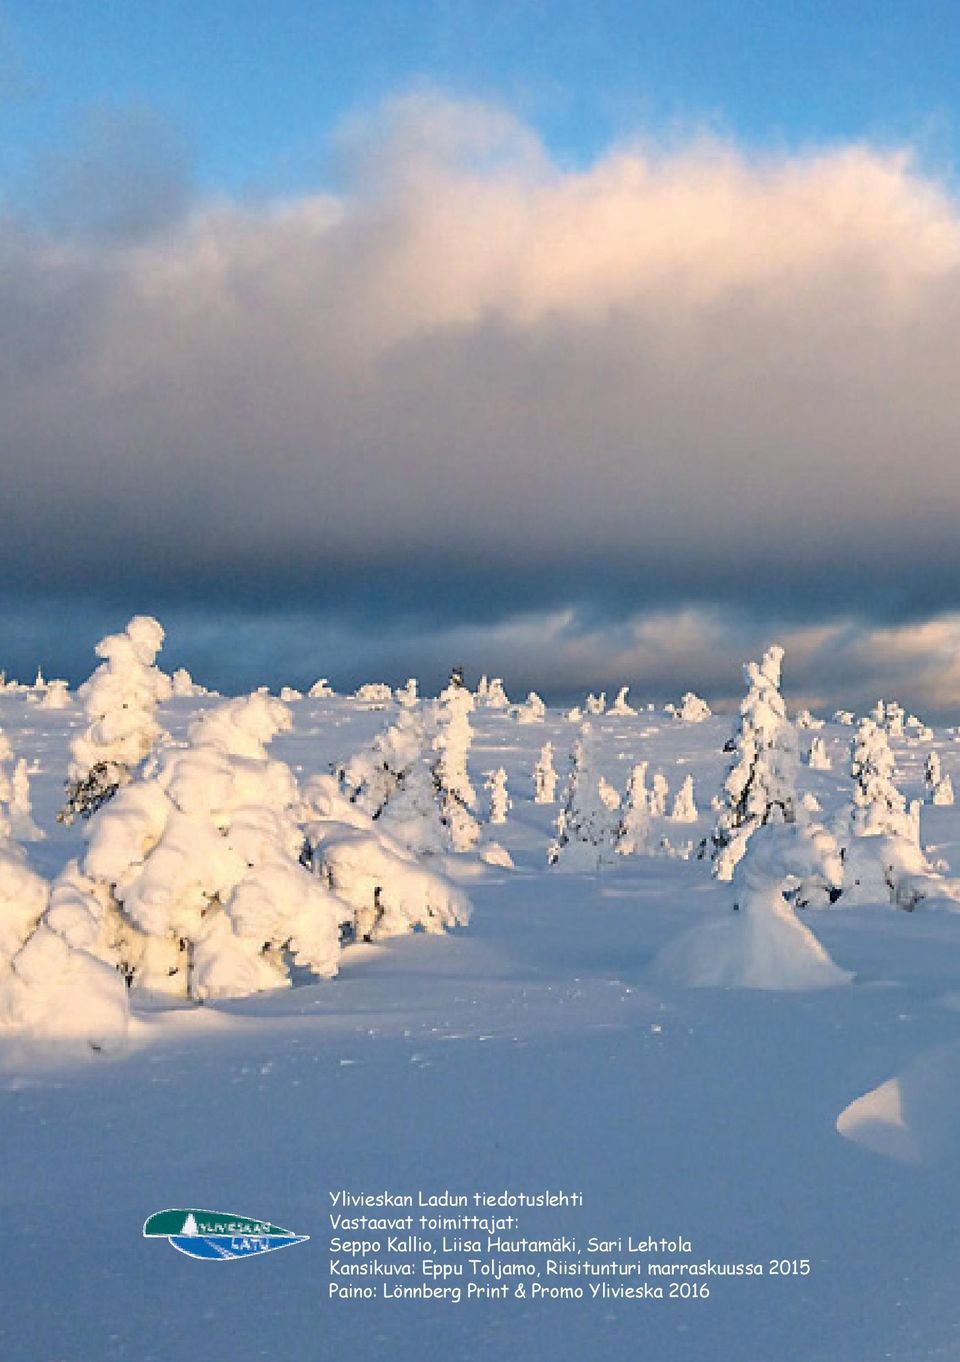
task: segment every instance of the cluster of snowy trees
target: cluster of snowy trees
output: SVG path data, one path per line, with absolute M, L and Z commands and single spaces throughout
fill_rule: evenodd
M 378 682 L 360 687 L 353 698 L 358 708 L 387 711 L 383 728 L 366 747 L 300 785 L 290 766 L 270 754 L 271 743 L 293 726 L 289 705 L 303 696 L 290 688 L 213 703 L 186 671 L 167 676 L 156 663 L 165 635 L 157 620 L 141 615 L 97 645 L 98 667 L 77 693 L 84 720 L 71 739 L 62 824 L 82 823 L 83 850 L 50 882 L 31 868 L 22 844 L 42 836 L 32 817 L 28 762 L 0 735 L 0 1023 L 60 1034 L 75 1031 L 100 1047 L 124 1034 L 132 987 L 197 1002 L 244 995 L 338 972 L 343 946 L 419 930 L 434 934 L 468 922 L 469 902 L 450 877 L 464 856 L 509 869 L 512 856 L 491 836 L 517 816 L 505 766 L 489 765 L 478 793 L 470 768 L 477 709 L 502 712 L 501 723 L 544 724 L 547 708 L 536 692 L 512 706 L 500 678 L 483 679 L 473 693 L 457 668 L 436 700 L 421 697 L 414 678 L 396 690 Z M 639 856 L 689 857 L 695 846 L 728 891 L 736 922 L 675 945 L 662 964 L 692 982 L 787 987 L 827 986 L 845 980 L 795 909 L 886 901 L 907 909 L 930 901 L 960 902 L 960 886 L 920 846 L 920 800 L 909 802 L 899 787 L 891 742 L 925 742 L 928 728 L 894 702 L 882 702 L 856 726 L 850 746 L 848 807 L 827 827 L 814 796 L 797 793 L 800 762 L 816 773 L 834 768 L 821 722 L 804 710 L 791 722 L 781 690 L 783 650 L 775 645 L 744 669 L 746 689 L 726 751 L 731 759 L 706 833 L 689 771 L 673 781 L 644 759 L 625 766 L 618 786 L 600 768 L 601 720 L 635 718 L 625 686 L 608 708 L 605 695 L 588 695 L 564 772 L 558 774 L 554 739 L 542 744 L 521 801 L 556 809 L 546 861 L 561 870 L 594 874 Z M 933 749 L 923 766 L 923 797 L 933 807 L 953 805 L 953 786 Z M 165 731 L 159 716 L 162 703 L 207 697 L 178 743 Z M 26 699 L 53 709 L 74 705 L 66 684 L 37 678 Z M 707 704 L 689 691 L 669 711 L 677 721 L 698 725 L 711 717 Z M 323 677 L 307 693 L 315 700 L 335 694 Z
M 615 863 L 618 856 L 676 854 L 662 827 L 666 819 L 675 824 L 694 824 L 698 819 L 692 774 L 683 778 L 671 802 L 669 785 L 661 770 L 654 773 L 649 788 L 646 780 L 649 764 L 645 762 L 632 766 L 623 796 L 598 773 L 593 731 L 589 723 L 584 723 L 570 755 L 570 766 L 555 824 L 554 839 L 548 851 L 548 862 L 565 870 L 595 872 Z M 545 794 L 555 792 L 556 774 L 552 766 L 552 752 L 547 745 L 541 752 L 535 771 L 536 801 L 549 802 Z

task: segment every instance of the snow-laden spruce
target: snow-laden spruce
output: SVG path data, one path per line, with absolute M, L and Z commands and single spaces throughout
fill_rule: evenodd
M 534 792 L 534 802 L 538 804 L 551 804 L 555 802 L 558 777 L 553 764 L 553 745 L 548 741 L 541 749 L 533 772 Z
M 408 847 L 389 835 L 385 818 L 374 819 L 342 792 L 335 776 L 319 775 L 306 782 L 303 800 L 306 837 L 306 857 L 323 883 L 350 908 L 346 935 L 354 941 L 374 941 L 419 930 L 434 934 L 469 921 L 469 905 L 465 895 L 434 869 L 423 865 Z
M 632 767 L 621 808 L 620 818 L 615 834 L 614 842 L 616 854 L 624 856 L 643 855 L 650 854 L 652 837 L 650 803 L 650 793 L 646 785 L 647 762 L 640 762 Z
M 458 853 L 474 850 L 481 831 L 474 812 L 476 806 L 476 794 L 468 773 L 468 755 L 472 740 L 472 730 L 469 716 L 475 706 L 474 696 L 464 685 L 451 684 L 439 695 L 435 708 L 436 735 L 434 739 L 434 748 L 437 754 L 433 772 L 440 805 L 441 821 L 446 829 L 451 850 Z
M 734 911 L 689 930 L 662 950 L 654 962 L 653 973 L 689 987 L 712 987 L 775 990 L 809 990 L 829 988 L 848 983 L 852 976 L 837 966 L 809 927 L 801 921 L 785 896 L 801 886 L 818 886 L 825 896 L 835 891 L 843 874 L 837 843 L 824 828 L 814 825 L 766 824 L 756 829 L 734 871 L 731 886 Z
M 672 821 L 682 823 L 695 823 L 698 819 L 698 813 L 695 798 L 693 774 L 687 774 L 676 793 L 671 809 L 670 817 Z
M 714 831 L 701 847 L 701 854 L 712 857 L 715 877 L 723 881 L 730 880 L 753 832 L 770 823 L 794 823 L 796 819 L 796 772 L 798 761 L 798 744 L 795 729 L 788 719 L 780 689 L 783 649 L 775 644 L 766 651 L 760 663 L 750 662 L 743 668 L 749 691 L 740 706 L 740 716 L 729 745 L 735 756 L 723 788 L 723 806 Z
M 610 809 L 601 795 L 601 777 L 596 768 L 592 732 L 589 723 L 584 723 L 579 738 L 572 749 L 570 770 L 555 827 L 554 839 L 548 851 L 548 863 L 566 871 L 595 873 L 614 862 L 619 821 L 618 813 Z
M 58 817 L 63 823 L 71 824 L 77 816 L 87 818 L 122 786 L 158 742 L 163 732 L 156 718 L 158 704 L 172 695 L 171 681 L 156 665 L 156 657 L 164 641 L 164 630 L 155 618 L 136 615 L 121 633 L 109 635 L 97 644 L 95 652 L 104 661 L 78 691 L 87 721 L 86 729 L 72 740 L 67 786 L 67 800 Z
M 79 863 L 71 863 L 52 893 L 51 914 L 59 893 L 99 922 L 99 940 L 88 948 L 116 967 L 132 984 L 195 1000 L 248 994 L 289 983 L 292 965 L 307 969 L 320 978 L 331 977 L 338 969 L 341 927 L 352 911 L 300 863 L 304 837 L 298 822 L 299 791 L 290 767 L 267 756 L 267 743 L 291 726 L 290 712 L 280 700 L 257 694 L 226 702 L 200 716 L 190 727 L 187 747 L 166 749 L 153 772 L 127 783 L 89 822 L 87 849 Z

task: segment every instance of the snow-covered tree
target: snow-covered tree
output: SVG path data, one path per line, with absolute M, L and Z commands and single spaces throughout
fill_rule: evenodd
M 310 688 L 308 692 L 308 698 L 313 699 L 322 699 L 329 698 L 337 694 L 329 684 L 327 677 L 321 677 Z
M 723 788 L 723 807 L 711 837 L 701 846 L 701 855 L 711 854 L 716 878 L 730 880 L 752 834 L 760 827 L 772 823 L 794 823 L 797 816 L 795 783 L 798 752 L 796 733 L 788 719 L 780 687 L 783 649 L 775 645 L 767 650 L 760 663 L 749 662 L 744 669 L 748 687 L 731 743 L 734 759 Z
M 797 729 L 818 730 L 824 728 L 824 721 L 813 716 L 809 709 L 804 708 L 798 711 L 794 721 Z
M 816 736 L 811 739 L 807 754 L 807 763 L 812 770 L 829 770 L 833 768 L 823 737 Z
M 68 771 L 66 803 L 57 818 L 68 825 L 78 816 L 87 818 L 131 778 L 132 773 L 151 752 L 163 734 L 156 717 L 158 704 L 171 696 L 171 680 L 154 665 L 165 635 L 158 621 L 145 615 L 132 618 L 123 632 L 105 637 L 94 650 L 104 661 L 78 691 L 88 725 L 71 743 L 71 759 Z
M 633 765 L 622 804 L 620 818 L 615 837 L 615 849 L 618 855 L 630 855 L 649 854 L 651 841 L 649 793 L 646 784 L 647 761 Z
M 634 716 L 637 711 L 629 704 L 628 700 L 629 686 L 623 686 L 619 690 L 615 700 L 608 711 L 611 716 L 625 717 Z
M 595 767 L 590 724 L 585 724 L 571 754 L 571 767 L 565 790 L 563 802 L 555 824 L 555 837 L 548 853 L 548 863 L 566 870 L 596 873 L 604 866 L 613 863 L 619 818 L 605 805 L 600 792 L 600 777 Z
M 673 803 L 670 816 L 672 821 L 683 823 L 695 823 L 698 818 L 698 811 L 696 805 L 694 791 L 694 780 L 692 774 L 688 774 L 682 782 L 678 790 Z
M 504 824 L 507 818 L 507 814 L 512 805 L 508 791 L 506 770 L 501 767 L 489 772 L 484 785 L 488 795 L 488 823 L 498 825 Z
M 585 708 L 587 713 L 593 716 L 603 715 L 606 710 L 606 692 L 601 692 L 598 696 L 591 692 L 586 698 L 585 703 Z
M 291 769 L 267 755 L 266 744 L 291 726 L 290 712 L 279 700 L 259 694 L 228 701 L 202 715 L 190 726 L 187 747 L 167 749 L 153 771 L 125 785 L 89 822 L 87 850 L 79 863 L 72 863 L 53 890 L 52 904 L 60 891 L 98 923 L 99 937 L 89 948 L 117 967 L 131 983 L 194 999 L 244 995 L 287 983 L 292 963 L 325 978 L 337 972 L 341 925 L 351 917 L 350 909 L 300 863 L 304 837 L 298 822 L 299 794 Z
M 538 804 L 553 804 L 556 797 L 556 787 L 558 778 L 553 763 L 553 748 L 551 743 L 547 742 L 542 746 L 534 771 L 534 802 Z
M 350 758 L 341 771 L 342 789 L 348 800 L 378 825 L 379 829 L 413 854 L 438 853 L 447 845 L 446 833 L 441 820 L 434 773 L 435 754 L 432 712 L 420 708 L 402 710 L 397 719 L 376 737 L 372 745 Z
M 691 723 L 697 723 L 702 722 L 711 717 L 712 712 L 704 700 L 692 692 L 686 692 L 682 697 L 680 706 L 674 710 L 674 717 L 684 722 Z
M 894 760 L 885 731 L 873 719 L 867 718 L 861 721 L 852 745 L 850 773 L 854 782 L 853 803 L 850 818 L 852 830 L 859 836 L 884 835 L 890 834 L 918 841 L 918 809 L 908 809 L 906 798 L 896 785 Z
M 6 803 L 6 816 L 9 823 L 12 837 L 19 842 L 43 840 L 44 835 L 33 819 L 29 775 L 26 760 L 22 758 L 16 760 L 9 774 L 4 768 L 5 757 L 4 746 L 6 742 L 5 736 L 0 732 L 0 802 Z M 12 756 L 7 746 L 7 755 Z

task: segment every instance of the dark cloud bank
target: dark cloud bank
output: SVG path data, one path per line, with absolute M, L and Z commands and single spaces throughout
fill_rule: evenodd
M 738 659 L 776 634 L 792 645 L 794 689 L 825 704 L 897 686 L 909 701 L 947 710 L 960 703 L 957 666 L 960 481 L 960 218 L 951 199 L 901 157 L 855 146 L 819 155 L 756 161 L 713 143 L 660 155 L 643 148 L 618 149 L 585 173 L 559 172 L 524 128 L 499 111 L 423 98 L 404 101 L 350 136 L 341 193 L 261 208 L 188 202 L 183 149 L 147 122 L 133 141 L 123 127 L 100 123 L 53 177 L 45 226 L 10 219 L 0 229 L 0 368 L 3 622 L 0 665 L 23 672 L 36 660 L 75 677 L 86 673 L 95 636 L 135 609 L 155 611 L 168 623 L 171 653 L 220 686 L 419 674 L 432 683 L 456 660 L 558 696 L 623 679 L 660 698 L 688 685 L 723 696 L 739 690 Z

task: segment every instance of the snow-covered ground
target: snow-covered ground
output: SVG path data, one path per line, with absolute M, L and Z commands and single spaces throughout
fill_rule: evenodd
M 597 876 L 546 866 L 557 806 L 533 804 L 532 768 L 549 738 L 561 773 L 579 727 L 551 709 L 543 722 L 519 723 L 507 711 L 477 709 L 469 771 L 478 790 L 487 771 L 504 767 L 512 806 L 504 824 L 486 830 L 511 853 L 513 870 L 451 857 L 451 868 L 474 904 L 470 926 L 438 937 L 420 934 L 345 948 L 336 979 L 204 1006 L 138 1001 L 127 1049 L 115 1056 L 64 1054 L 10 1034 L 0 1042 L 0 1206 L 8 1226 L 0 1252 L 0 1356 L 7 1362 L 163 1362 L 188 1355 L 247 1360 L 481 1362 L 639 1358 L 663 1362 L 921 1362 L 960 1357 L 960 917 L 946 904 L 904 912 L 887 903 L 805 910 L 803 918 L 852 984 L 813 992 L 680 987 L 653 966 L 663 949 L 691 928 L 731 913 L 731 886 L 711 880 L 705 863 L 679 856 L 626 856 Z M 575 1237 L 582 1257 L 589 1237 L 684 1239 L 691 1247 L 651 1255 L 659 1261 L 763 1264 L 763 1275 L 689 1278 L 710 1286 L 708 1299 L 530 1298 L 451 1300 L 330 1299 L 331 1191 L 577 1191 L 584 1205 L 519 1213 L 524 1235 Z M 592 720 L 599 771 L 621 791 L 636 760 L 665 772 L 672 794 L 692 773 L 700 822 L 663 825 L 675 848 L 699 840 L 716 820 L 709 806 L 727 771 L 728 716 L 691 724 L 649 711 Z M 0 696 L 0 726 L 32 769 L 33 816 L 47 836 L 28 847 L 32 865 L 49 878 L 82 848 L 82 828 L 57 825 L 71 735 L 84 723 L 79 707 L 44 711 L 22 694 Z M 139 1236 L 150 1212 L 182 1205 L 258 1215 L 311 1237 L 309 1244 L 250 1263 L 207 1266 Z M 294 724 L 270 748 L 304 780 L 369 743 L 390 715 L 341 697 L 291 702 Z M 848 750 L 854 729 L 830 723 L 820 730 L 833 769 L 800 768 L 800 791 L 815 794 L 829 818 L 849 800 Z M 945 775 L 960 777 L 960 745 L 939 729 L 931 740 L 892 739 L 899 783 L 909 797 L 922 797 L 925 758 L 936 749 Z M 921 835 L 930 855 L 960 873 L 960 808 L 923 805 Z M 161 722 L 178 738 L 206 700 L 174 699 L 161 706 Z M 809 1274 L 769 1275 L 769 1262 L 810 1262 Z

